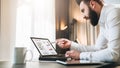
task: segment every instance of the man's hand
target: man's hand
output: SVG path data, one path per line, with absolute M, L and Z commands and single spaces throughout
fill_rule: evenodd
M 57 39 L 56 42 L 58 46 L 64 49 L 69 48 L 70 48 L 71 44 L 71 41 L 67 39 L 63 38 L 59 39 Z
M 75 50 L 70 50 L 72 51 L 67 51 L 65 55 L 67 57 L 74 59 L 80 59 L 80 52 L 79 52 Z

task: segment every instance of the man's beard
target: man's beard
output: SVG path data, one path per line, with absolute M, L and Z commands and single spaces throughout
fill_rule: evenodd
M 89 7 L 89 15 L 90 23 L 94 26 L 96 26 L 98 24 L 99 18 L 96 12 L 94 11 Z

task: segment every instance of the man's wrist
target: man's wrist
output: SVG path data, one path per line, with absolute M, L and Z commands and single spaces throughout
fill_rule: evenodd
M 72 42 L 71 40 L 70 43 L 69 48 L 71 48 Z
M 70 48 L 71 50 L 75 49 L 75 46 L 77 44 L 72 41 L 71 42 Z

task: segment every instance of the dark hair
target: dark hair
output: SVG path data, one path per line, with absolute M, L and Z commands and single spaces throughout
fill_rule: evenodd
M 90 4 L 88 3 L 92 0 L 76 0 L 76 2 L 79 6 L 82 1 L 87 4 Z M 101 1 L 99 0 L 93 0 L 96 1 L 98 4 L 103 5 Z
M 81 2 L 82 1 L 84 0 L 82 0 L 76 0 L 76 2 L 79 6 Z

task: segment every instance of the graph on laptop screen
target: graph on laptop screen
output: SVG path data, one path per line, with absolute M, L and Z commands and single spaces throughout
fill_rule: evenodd
M 50 44 L 49 40 L 45 39 L 33 39 L 33 40 L 37 47 L 40 51 L 42 55 L 57 55 L 57 54 L 51 43 Z

